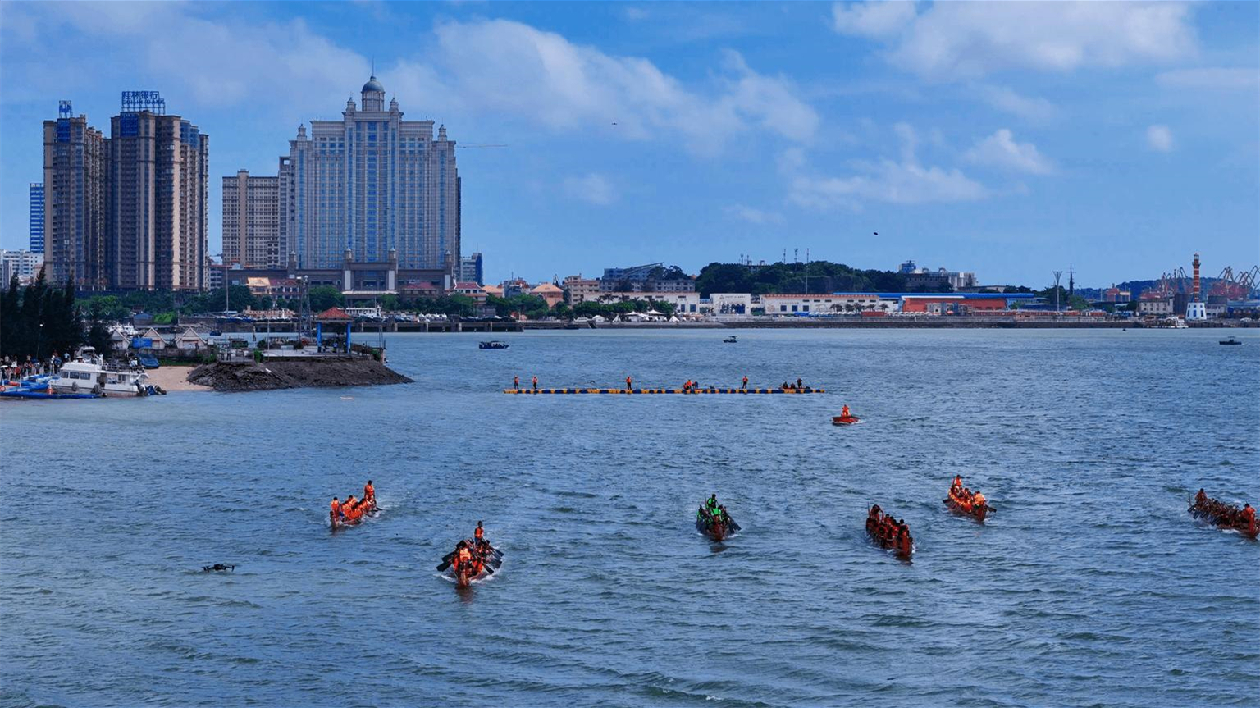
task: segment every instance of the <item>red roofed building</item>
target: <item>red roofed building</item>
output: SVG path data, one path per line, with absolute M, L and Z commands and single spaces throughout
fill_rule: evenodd
M 465 296 L 471 298 L 479 305 L 484 304 L 487 299 L 487 294 L 482 286 L 473 281 L 462 281 L 456 283 L 454 288 L 453 293 Z
M 349 322 L 354 319 L 340 307 L 331 307 L 316 316 L 316 320 L 322 322 Z

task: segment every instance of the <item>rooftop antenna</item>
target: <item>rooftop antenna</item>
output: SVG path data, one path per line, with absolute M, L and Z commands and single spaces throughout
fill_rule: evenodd
M 806 262 L 804 282 L 805 282 L 805 293 L 808 294 L 810 293 L 808 281 L 810 258 L 810 252 L 808 248 L 806 250 Z
M 1060 290 L 1060 283 L 1062 271 L 1053 271 L 1055 278 L 1055 313 L 1059 312 L 1060 308 L 1060 298 L 1059 294 Z
M 1069 307 L 1071 306 L 1071 302 L 1074 296 L 1074 269 L 1070 266 L 1069 273 Z

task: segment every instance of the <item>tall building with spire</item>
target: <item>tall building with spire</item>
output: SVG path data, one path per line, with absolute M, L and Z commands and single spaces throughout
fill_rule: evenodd
M 434 136 L 434 120 L 406 121 L 396 99 L 386 102 L 386 90 L 374 75 L 362 86 L 360 105 L 348 99 L 340 121 L 311 121 L 309 135 L 304 125 L 290 142 L 289 154 L 279 160 L 280 237 L 286 256 L 300 269 L 338 268 L 356 263 L 352 282 L 342 284 L 345 290 L 395 290 L 400 284 L 391 282 L 400 270 L 440 271 L 453 280 L 460 260 L 460 180 L 456 166 L 455 142 L 448 139 L 443 125 Z M 363 264 L 382 264 L 376 271 Z

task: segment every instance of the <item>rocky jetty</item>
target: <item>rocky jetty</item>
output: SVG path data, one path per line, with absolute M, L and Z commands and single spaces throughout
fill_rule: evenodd
M 411 379 L 396 372 L 374 359 L 368 357 L 267 360 L 260 363 L 232 363 L 218 362 L 201 365 L 188 373 L 188 381 L 193 384 L 211 387 L 216 391 L 231 392 L 317 387 L 343 387 L 411 383 Z

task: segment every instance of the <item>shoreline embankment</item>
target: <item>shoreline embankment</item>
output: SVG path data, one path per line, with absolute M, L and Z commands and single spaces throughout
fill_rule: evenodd
M 191 385 L 222 392 L 235 392 L 277 390 L 299 388 L 332 388 L 410 383 L 411 379 L 396 372 L 371 357 L 311 357 L 286 359 L 267 359 L 262 362 L 216 362 L 201 365 L 187 373 L 187 380 Z

